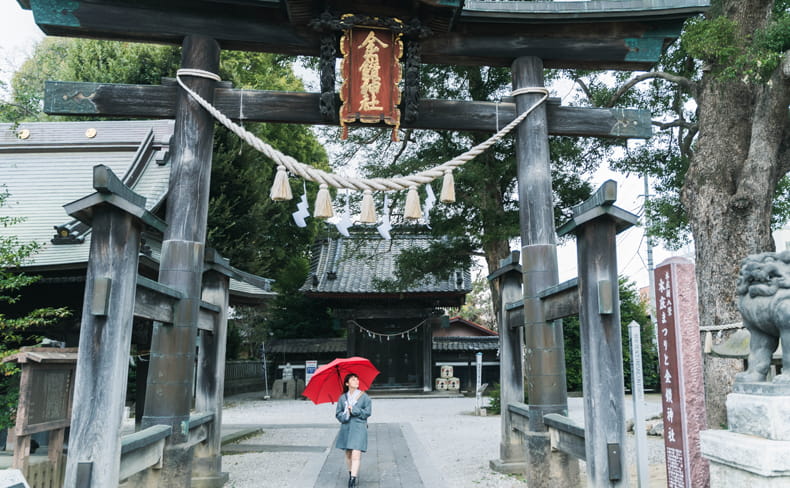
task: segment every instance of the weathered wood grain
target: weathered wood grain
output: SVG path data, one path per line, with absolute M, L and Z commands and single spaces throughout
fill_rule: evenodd
M 436 29 L 422 44 L 422 60 L 427 63 L 442 64 L 507 66 L 517 57 L 532 56 L 543 58 L 547 67 L 594 69 L 647 69 L 657 60 L 663 47 L 679 35 L 684 19 L 704 10 L 707 5 L 702 0 L 691 2 L 664 2 L 659 6 L 633 2 L 616 12 L 572 6 L 572 11 L 552 12 L 528 11 L 523 6 L 516 12 L 510 5 L 501 13 L 487 8 L 463 8 L 452 20 L 454 28 L 450 31 Z M 232 9 L 220 2 L 195 0 L 188 9 L 178 2 L 103 2 L 64 0 L 31 2 L 37 24 L 49 35 L 96 38 L 178 44 L 189 35 L 202 35 L 217 39 L 224 49 L 260 51 L 294 55 L 318 56 L 320 49 L 320 33 L 301 23 L 293 25 L 279 2 L 235 2 Z M 305 14 L 312 19 L 321 14 L 321 7 Z
M 133 85 L 51 81 L 46 83 L 44 111 L 52 115 L 91 115 L 109 117 L 171 118 L 175 116 L 175 102 L 178 88 L 174 85 Z M 321 115 L 319 109 L 320 93 L 287 92 L 217 88 L 214 92 L 214 106 L 234 121 L 289 123 L 317 125 L 338 125 L 338 119 L 328 120 Z M 625 138 L 649 138 L 652 134 L 650 113 L 644 110 L 565 107 L 553 102 L 546 105 L 549 135 Z M 425 99 L 420 101 L 419 117 L 413 122 L 402 122 L 404 128 L 495 132 L 517 117 L 515 103 Z
M 618 282 L 616 248 L 617 224 L 605 212 L 600 217 L 588 220 L 576 228 L 580 300 L 579 312 L 583 386 L 585 394 L 585 441 L 588 482 L 595 486 L 619 487 L 628 485 L 623 479 L 619 468 L 625 465 L 624 449 L 625 435 L 625 410 L 621 330 L 618 292 L 616 288 Z M 611 313 L 601 314 L 599 286 L 600 281 L 608 281 L 614 288 L 611 292 Z M 609 452 L 613 445 L 617 454 L 610 457 Z M 584 215 L 592 213 L 596 209 L 589 209 Z M 600 411 L 605 405 L 605 412 Z
M 65 486 L 79 486 L 78 472 L 80 461 L 91 460 L 90 471 L 83 475 L 90 477 L 92 486 L 116 486 L 119 478 L 121 445 L 117 434 L 120 430 L 124 407 L 135 294 L 139 246 L 142 224 L 140 220 L 115 206 L 99 204 L 92 213 L 93 229 L 83 310 L 89 310 L 93 299 L 95 278 L 109 278 L 110 284 L 107 315 L 83 314 L 80 329 L 79 355 L 75 379 L 75 392 L 72 416 Z
M 500 310 L 496 311 L 498 316 L 497 322 L 506 325 L 501 328 L 499 337 L 500 383 L 501 406 L 524 401 L 524 365 L 523 361 L 524 325 L 524 316 L 521 310 L 507 312 L 507 303 L 523 298 L 522 285 L 522 269 L 519 263 L 519 253 L 513 252 L 509 257 L 510 261 L 501 268 L 504 272 L 492 273 L 497 281 L 501 295 Z M 522 435 L 514 431 L 511 416 L 503 412 L 501 419 L 500 457 L 494 462 L 505 464 L 526 462 L 526 452 Z

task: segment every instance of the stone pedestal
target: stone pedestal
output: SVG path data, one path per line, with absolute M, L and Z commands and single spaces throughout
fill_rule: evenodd
M 305 388 L 304 381 L 300 379 L 287 379 L 289 380 L 280 379 L 275 381 L 272 390 L 272 399 L 298 399 L 302 394 Z
M 732 487 L 756 486 L 769 488 L 790 486 L 790 385 L 776 385 L 769 383 L 736 383 L 726 401 L 729 430 L 710 430 L 702 432 L 701 439 L 702 455 L 710 461 L 711 486 L 727 488 Z

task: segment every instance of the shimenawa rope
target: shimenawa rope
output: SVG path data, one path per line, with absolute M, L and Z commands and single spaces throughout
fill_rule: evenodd
M 541 94 L 541 98 L 491 137 L 459 156 L 440 165 L 405 177 L 383 178 L 363 178 L 345 177 L 329 173 L 300 162 L 293 158 L 280 152 L 228 118 L 202 97 L 184 84 L 180 76 L 195 76 L 220 81 L 220 77 L 214 73 L 197 69 L 178 69 L 176 76 L 179 85 L 219 122 L 260 152 L 292 173 L 310 181 L 340 189 L 382 191 L 404 190 L 411 187 L 428 183 L 463 165 L 477 156 L 502 138 L 525 119 L 532 111 L 548 99 L 548 90 L 543 87 L 533 87 L 521 88 L 513 91 L 513 96 L 530 93 Z

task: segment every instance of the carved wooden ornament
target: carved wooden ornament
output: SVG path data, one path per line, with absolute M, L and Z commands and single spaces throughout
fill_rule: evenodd
M 397 133 L 400 123 L 400 111 L 398 107 L 400 96 L 398 85 L 401 79 L 401 69 L 400 62 L 403 52 L 401 34 L 379 28 L 356 27 L 345 31 L 340 42 L 341 52 L 343 56 L 342 71 L 343 83 L 340 94 L 343 103 L 340 109 L 340 123 L 343 128 L 341 139 L 346 139 L 348 134 L 348 124 L 357 122 L 366 123 L 384 123 L 393 127 L 392 140 L 398 141 Z

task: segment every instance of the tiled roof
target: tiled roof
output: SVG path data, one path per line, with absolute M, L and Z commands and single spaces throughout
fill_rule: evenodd
M 406 249 L 414 247 L 427 248 L 431 241 L 431 237 L 411 234 L 393 235 L 391 240 L 386 240 L 377 235 L 368 234 L 360 235 L 351 234 L 351 237 L 326 238 L 316 243 L 313 250 L 311 272 L 301 290 L 310 294 L 378 294 L 383 292 L 377 285 L 376 280 L 393 279 L 397 257 Z M 396 293 L 416 294 L 429 293 L 465 294 L 471 291 L 471 277 L 468 269 L 457 269 L 444 279 L 438 280 L 428 273 L 423 282 L 407 289 L 396 290 Z
M 499 346 L 499 336 L 489 336 L 487 337 L 434 337 L 433 342 L 432 349 L 439 351 L 478 351 L 497 350 Z
M 24 218 L 23 221 L 5 229 L 0 228 L 0 235 L 16 235 L 21 242 L 37 242 L 42 246 L 30 265 L 37 268 L 70 267 L 87 263 L 90 246 L 90 232 L 81 234 L 82 244 L 55 245 L 51 242 L 55 233 L 54 227 L 72 222 L 73 218 L 65 213 L 63 205 L 93 193 L 93 166 L 100 164 L 110 167 L 115 174 L 127 182 L 134 175 L 133 190 L 146 198 L 146 208 L 151 211 L 161 204 L 167 192 L 170 167 L 166 157 L 174 122 L 165 120 L 138 122 L 77 122 L 0 124 L 0 188 L 10 194 L 1 210 L 4 216 Z M 136 157 L 148 139 L 150 148 Z
M 24 220 L 9 227 L 0 227 L 0 236 L 16 236 L 21 243 L 36 242 L 42 246 L 26 266 L 36 272 L 57 269 L 78 269 L 87 266 L 91 236 L 90 228 L 77 222 L 65 212 L 63 205 L 93 193 L 93 167 L 98 164 L 106 165 L 133 190 L 146 198 L 146 209 L 153 211 L 160 207 L 167 196 L 170 172 L 168 152 L 174 124 L 171 120 L 152 121 L 107 121 L 0 124 L 0 190 L 10 194 L 1 211 L 2 215 Z M 231 278 L 229 287 L 235 296 L 259 298 L 276 295 L 271 290 L 271 281 L 234 269 L 237 279 Z M 146 237 L 146 244 L 151 250 L 150 258 L 158 263 L 161 244 L 156 237 Z M 65 231 L 70 239 L 55 239 L 55 226 Z M 54 244 L 52 240 L 72 242 L 67 244 Z
M 450 318 L 450 324 L 462 324 L 475 330 L 485 335 L 492 336 L 496 336 L 499 334 L 497 332 L 487 328 L 477 323 L 463 318 L 459 316 L 455 316 Z

